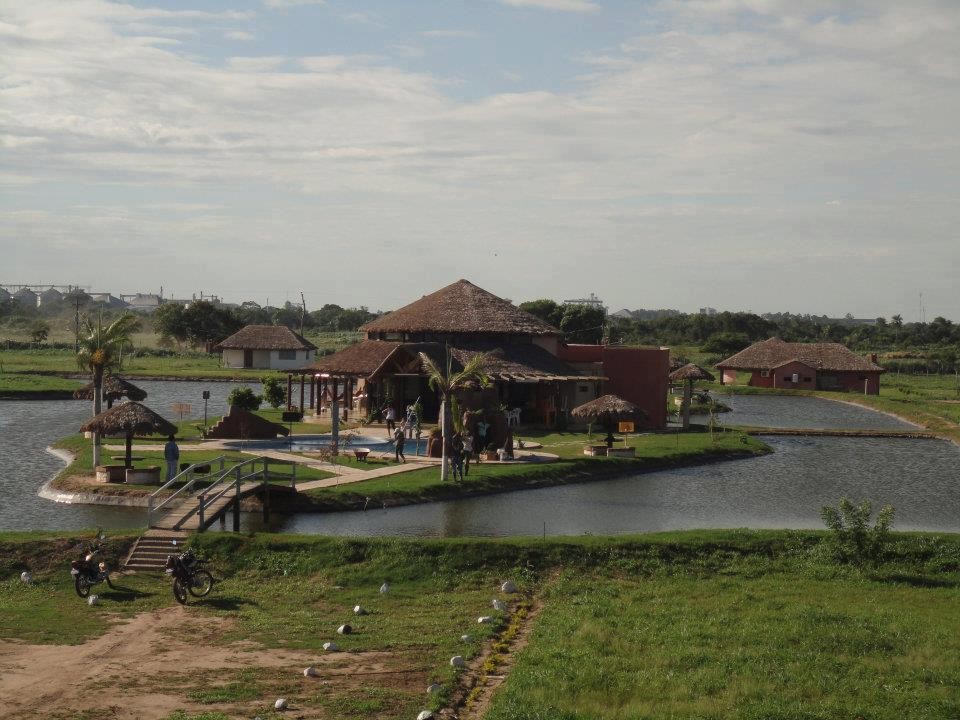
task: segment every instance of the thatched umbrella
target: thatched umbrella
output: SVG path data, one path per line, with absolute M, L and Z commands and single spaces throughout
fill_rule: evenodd
M 124 435 L 126 440 L 125 467 L 132 467 L 132 440 L 135 435 L 145 436 L 156 433 L 173 435 L 177 432 L 177 427 L 147 407 L 137 402 L 127 402 L 105 411 L 91 419 L 79 429 L 83 432 L 93 432 L 107 436 Z
M 112 407 L 113 402 L 123 397 L 133 401 L 143 401 L 147 396 L 147 392 L 114 374 L 103 378 L 102 389 L 102 398 L 107 401 L 108 410 Z M 75 391 L 73 397 L 79 400 L 94 400 L 95 384 L 92 382 Z
M 601 422 L 608 430 L 606 441 L 608 447 L 612 447 L 613 441 L 613 429 L 616 423 L 623 421 L 636 421 L 646 419 L 647 415 L 645 411 L 636 405 L 615 395 L 608 394 L 574 408 L 571 412 L 574 417 L 592 422 Z
M 689 363 L 670 373 L 668 377 L 671 382 L 683 382 L 685 383 L 682 407 L 683 425 L 683 429 L 689 429 L 690 408 L 692 393 L 693 383 L 698 380 L 704 380 L 713 381 L 714 377 L 711 373 L 699 366 L 693 363 Z

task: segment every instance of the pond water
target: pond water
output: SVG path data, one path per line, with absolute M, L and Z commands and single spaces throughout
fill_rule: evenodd
M 822 437 L 766 437 L 775 452 L 764 457 L 645 474 L 613 480 L 473 498 L 460 501 L 336 514 L 306 514 L 277 519 L 272 530 L 343 535 L 540 535 L 608 534 L 698 528 L 818 528 L 820 506 L 835 503 L 844 495 L 856 500 L 868 498 L 878 507 L 886 502 L 896 507 L 896 528 L 960 532 L 960 448 L 948 442 L 931 440 Z M 44 446 L 74 431 L 90 415 L 89 403 L 66 401 L 0 401 L 0 465 L 5 471 L 0 481 L 6 500 L 0 504 L 0 530 L 142 526 L 146 514 L 138 509 L 56 504 L 35 495 L 40 486 L 64 466 L 61 460 L 43 452 Z M 787 426 L 788 419 L 797 427 L 892 429 L 912 427 L 893 418 L 856 407 L 818 399 L 771 396 L 734 396 L 723 399 L 736 409 L 724 417 L 725 423 Z M 202 415 L 201 390 L 211 390 L 210 417 L 223 412 L 231 383 L 139 382 L 150 394 L 145 403 L 171 418 L 171 402 L 191 402 L 194 416 Z M 256 515 L 244 516 L 244 529 L 258 529 Z
M 652 473 L 606 481 L 532 490 L 423 505 L 334 514 L 299 515 L 283 519 L 275 528 L 287 532 L 341 535 L 375 535 L 478 536 L 610 534 L 703 528 L 823 528 L 818 512 L 824 504 L 836 504 L 843 495 L 855 500 L 870 499 L 876 508 L 888 503 L 896 509 L 896 529 L 960 532 L 960 490 L 956 469 L 960 464 L 960 448 L 948 442 L 934 440 L 773 436 L 764 438 L 776 452 L 762 457 Z
M 267 449 L 280 449 L 291 452 L 307 452 L 316 451 L 323 447 L 329 447 L 332 440 L 332 434 L 297 436 L 291 439 L 272 442 L 257 441 L 256 447 Z M 395 448 L 394 443 L 384 435 L 380 436 L 344 434 L 340 436 L 340 449 L 363 448 L 376 452 L 384 452 L 393 453 Z M 422 454 L 426 451 L 427 439 L 418 440 L 406 439 L 404 446 L 405 455 L 413 455 Z M 345 437 L 350 437 L 349 445 L 344 445 Z M 246 444 L 239 440 L 235 445 L 240 446 Z
M 77 432 L 80 425 L 92 415 L 92 403 L 85 401 L 57 400 L 53 401 L 0 401 L 0 467 L 3 471 L 0 481 L 3 500 L 0 504 L 0 530 L 75 529 L 101 526 L 107 528 L 129 528 L 143 525 L 146 513 L 136 508 L 60 504 L 38 497 L 38 489 L 64 467 L 64 461 L 43 450 L 58 439 Z M 209 418 L 226 412 L 226 398 L 235 383 L 208 382 L 135 381 L 149 394 L 144 403 L 168 419 L 176 421 L 180 417 L 171 410 L 172 402 L 191 403 L 191 416 L 203 420 L 202 390 L 210 390 L 211 396 L 208 405 Z M 250 385 L 258 393 L 259 385 Z
M 903 430 L 916 429 L 916 426 L 893 416 L 881 413 L 850 403 L 830 401 L 814 397 L 766 395 L 714 395 L 717 400 L 731 408 L 731 412 L 715 414 L 717 424 L 775 428 L 873 430 Z M 707 424 L 707 416 L 694 416 L 690 419 L 696 423 Z

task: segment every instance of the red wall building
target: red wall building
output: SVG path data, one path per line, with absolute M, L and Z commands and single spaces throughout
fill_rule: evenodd
M 639 406 L 647 413 L 649 419 L 645 426 L 651 429 L 664 430 L 667 424 L 667 413 L 666 400 L 668 391 L 669 359 L 669 350 L 664 348 L 632 348 L 604 345 L 575 345 L 560 346 L 558 354 L 560 359 L 579 369 L 591 369 L 604 377 L 602 394 L 614 394 Z

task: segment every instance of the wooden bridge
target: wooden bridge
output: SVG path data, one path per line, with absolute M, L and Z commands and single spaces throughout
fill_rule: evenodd
M 202 532 L 218 520 L 224 525 L 228 511 L 233 510 L 233 531 L 239 531 L 239 514 L 241 503 L 245 498 L 256 495 L 261 499 L 265 521 L 269 519 L 271 489 L 296 490 L 296 463 L 260 456 L 229 465 L 223 455 L 212 460 L 198 462 L 190 465 L 152 494 L 148 500 L 148 525 L 150 529 L 177 532 Z M 162 496 L 177 484 L 182 485 L 166 498 Z M 281 466 L 289 466 L 290 473 L 276 472 Z

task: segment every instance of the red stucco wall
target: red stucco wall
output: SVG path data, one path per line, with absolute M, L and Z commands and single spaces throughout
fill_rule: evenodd
M 558 356 L 563 360 L 571 364 L 602 363 L 602 375 L 608 378 L 603 384 L 602 394 L 615 394 L 641 407 L 649 416 L 648 427 L 659 430 L 665 429 L 667 420 L 666 407 L 669 367 L 669 350 L 654 348 L 627 348 L 596 345 L 567 345 L 561 347 Z
M 799 363 L 790 363 L 776 370 L 771 370 L 768 377 L 761 377 L 761 371 L 754 369 L 748 384 L 755 387 L 790 389 L 830 389 L 817 384 L 817 375 L 810 369 Z M 879 394 L 880 372 L 833 372 L 828 374 L 837 378 L 838 386 L 837 391 L 864 393 L 865 380 L 867 385 L 867 394 Z M 795 384 L 785 378 L 792 377 L 794 372 L 800 375 L 800 383 Z M 812 378 L 812 382 L 803 381 L 807 377 Z

